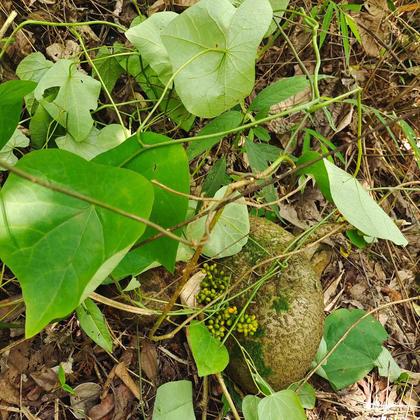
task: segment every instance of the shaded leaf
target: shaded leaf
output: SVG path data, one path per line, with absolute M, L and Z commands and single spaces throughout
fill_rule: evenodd
M 109 48 L 105 46 L 101 46 L 99 49 L 94 62 L 97 71 L 93 70 L 93 75 L 99 79 L 98 72 L 103 82 L 109 93 L 111 93 L 113 90 L 117 81 L 123 72 L 123 70 L 118 62 L 114 56 L 114 52 Z
M 208 135 L 230 130 L 239 127 L 243 119 L 241 112 L 237 111 L 227 111 L 210 121 L 204 128 L 200 130 L 197 136 Z M 191 143 L 187 150 L 189 160 L 193 159 L 202 153 L 208 150 L 223 139 L 223 135 L 209 138 L 192 142 Z
M 12 80 L 7 82 L 0 84 L 0 149 L 2 149 L 11 138 L 19 122 L 22 109 L 23 98 L 35 89 L 36 83 L 30 81 Z
M 308 383 L 304 383 L 301 387 L 297 384 L 293 384 L 288 387 L 288 389 L 290 389 L 296 392 L 301 402 L 303 408 L 308 409 L 312 409 L 315 407 L 316 397 L 315 390 L 312 385 Z M 298 387 L 300 389 L 297 391 Z
M 143 148 L 139 142 L 136 134 L 119 146 L 95 158 L 95 162 L 113 166 L 123 167 L 136 172 L 151 180 L 155 180 L 167 187 L 184 194 L 188 194 L 190 181 L 188 161 L 184 148 L 179 144 L 165 146 L 148 150 Z M 188 198 L 165 190 L 158 186 L 154 186 L 155 200 L 150 220 L 165 228 L 170 227 L 184 221 L 188 206 Z M 162 237 L 136 249 L 130 252 L 126 258 L 137 259 L 139 267 L 145 268 L 156 260 L 171 271 L 174 269 L 176 256 L 179 243 L 173 239 Z M 141 143 L 152 144 L 170 141 L 170 138 L 156 133 L 148 132 L 140 134 Z M 147 228 L 141 240 L 143 240 L 158 233 L 155 229 Z M 179 234 L 180 230 L 174 232 Z
M 305 76 L 295 76 L 293 77 L 281 79 L 271 84 L 261 91 L 258 94 L 252 102 L 249 109 L 251 111 L 267 113 L 273 105 L 280 103 L 289 98 L 292 97 L 308 88 L 310 86 L 309 82 Z

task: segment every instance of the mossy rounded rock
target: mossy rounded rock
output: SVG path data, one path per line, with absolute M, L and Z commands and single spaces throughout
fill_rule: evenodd
M 324 317 L 322 288 L 318 277 L 314 271 L 309 260 L 301 253 L 289 258 L 286 267 L 279 273 L 268 279 L 260 288 L 248 308 L 247 313 L 255 314 L 259 324 L 257 335 L 245 337 L 236 333 L 236 337 L 251 357 L 260 375 L 277 391 L 303 378 L 309 368 L 318 348 L 323 332 L 323 321 Z M 295 237 L 279 226 L 263 218 L 251 218 L 251 228 L 249 241 L 240 253 L 220 261 L 225 268 L 231 272 L 233 282 L 243 277 L 235 293 L 253 284 L 267 271 L 271 264 L 266 265 L 248 273 L 258 263 L 272 256 L 281 255 Z M 233 339 L 229 339 L 227 343 L 230 350 L 230 362 L 228 370 L 231 377 L 246 391 L 255 393 L 256 389 L 241 351 Z M 245 293 L 233 302 L 240 308 L 249 300 L 249 293 Z

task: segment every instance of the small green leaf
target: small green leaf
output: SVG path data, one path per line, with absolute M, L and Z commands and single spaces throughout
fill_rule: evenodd
M 237 9 L 227 0 L 202 0 L 186 10 L 171 21 L 163 32 L 161 37 L 170 59 L 174 73 L 178 72 L 175 78 L 176 91 L 189 112 L 200 117 L 214 117 L 231 108 L 252 92 L 255 79 L 255 60 L 257 49 L 271 22 L 272 12 L 269 0 L 260 0 L 256 9 L 254 0 L 245 0 Z
M 157 390 L 153 413 L 152 420 L 195 420 L 194 410 L 192 396 L 192 382 L 185 380 L 180 380 L 166 383 L 160 386 Z
M 99 49 L 94 61 L 95 66 L 97 71 L 93 70 L 93 75 L 99 79 L 98 74 L 99 74 L 103 82 L 109 93 L 111 93 L 113 90 L 117 81 L 123 72 L 123 70 L 114 56 L 113 50 L 106 46 L 101 46 Z
M 298 384 L 293 384 L 288 387 L 288 389 L 290 389 L 296 392 L 300 400 L 303 407 L 303 408 L 308 409 L 312 409 L 315 407 L 316 397 L 315 390 L 312 385 L 308 383 L 304 383 L 302 387 Z M 300 389 L 297 391 L 298 387 Z
M 101 85 L 98 81 L 77 70 L 77 63 L 71 60 L 64 59 L 59 61 L 44 74 L 34 92 L 36 100 L 40 101 L 51 116 L 63 126 L 76 141 L 83 141 L 89 134 L 93 126 L 93 120 L 89 111 L 97 109 L 98 101 Z M 44 92 L 51 87 L 60 87 L 59 91 L 53 102 L 49 102 L 43 99 Z
M 258 420 L 258 404 L 259 404 L 261 400 L 259 397 L 252 395 L 249 395 L 245 396 L 242 402 L 242 411 L 244 415 L 245 420 Z
M 226 160 L 224 157 L 216 161 L 207 174 L 202 187 L 202 192 L 208 197 L 213 197 L 218 190 L 222 187 L 230 183 L 230 179 L 226 173 Z
M 0 149 L 2 149 L 11 138 L 19 122 L 22 109 L 23 98 L 35 89 L 36 83 L 30 81 L 16 80 L 13 80 L 0 84 Z
M 331 354 L 322 368 L 321 376 L 325 377 L 335 389 L 341 389 L 354 383 L 361 379 L 374 368 L 376 361 L 382 350 L 382 345 L 387 336 L 387 332 L 379 322 L 371 316 L 369 316 L 361 321 L 358 325 L 353 328 L 348 335 L 339 345 L 335 351 Z M 362 310 L 357 310 L 339 309 L 330 314 L 325 321 L 324 332 L 325 348 L 317 353 L 317 361 L 321 360 L 330 349 L 339 341 L 349 328 L 361 318 L 366 313 Z
M 293 390 L 283 390 L 266 397 L 258 404 L 258 418 L 266 420 L 306 420 L 306 416 L 298 396 Z
M 0 160 L 8 163 L 11 165 L 15 165 L 18 159 L 13 152 L 15 148 L 26 147 L 29 145 L 29 139 L 17 128 L 10 139 L 7 143 L 0 151 Z M 4 168 L 0 167 L 0 171 L 6 170 Z
M 377 359 L 375 360 L 374 364 L 378 367 L 378 371 L 380 376 L 389 378 L 390 381 L 393 382 L 397 381 L 400 376 L 402 371 L 394 359 L 389 351 L 384 347 L 383 347 L 381 352 Z
M 0 212 L 0 258 L 15 274 L 22 288 L 26 309 L 26 337 L 33 336 L 52 320 L 67 316 L 107 277 L 131 247 L 145 231 L 145 225 L 111 211 L 31 182 L 11 173 L 1 191 L 2 212 Z M 29 153 L 19 160 L 16 167 L 30 174 L 136 215 L 143 218 L 149 218 L 153 202 L 153 188 L 145 178 L 132 171 L 95 164 L 63 150 L 49 149 Z
M 234 202 L 226 205 L 214 227 L 206 244 L 203 249 L 203 254 L 211 258 L 221 258 L 237 254 L 247 242 L 250 228 L 248 211 L 243 197 Z M 204 236 L 207 216 L 203 217 L 189 224 L 186 230 L 186 234 L 189 239 L 195 240 L 199 240 Z M 224 186 L 215 193 L 214 198 L 218 199 L 222 199 L 228 187 Z
M 66 383 L 65 372 L 63 367 L 61 366 L 63 365 L 59 365 L 57 373 L 57 376 L 59 380 L 60 385 L 62 386 Z
M 147 19 L 138 25 L 131 27 L 125 34 L 128 39 L 136 48 L 140 53 L 142 57 L 150 66 L 158 76 L 161 82 L 165 85 L 167 84 L 172 75 L 172 67 L 169 56 L 161 39 L 161 34 L 171 21 L 178 16 L 176 13 L 168 11 L 153 14 Z
M 308 163 L 313 161 L 317 161 L 316 162 L 308 166 L 298 169 L 297 174 L 299 176 L 305 174 L 310 174 L 314 177 L 318 187 L 326 199 L 331 202 L 333 201 L 330 190 L 330 184 L 327 172 L 323 161 L 320 154 L 314 151 L 307 151 L 298 159 L 296 163 L 297 167 Z
M 259 126 L 255 127 L 252 130 L 255 136 L 256 137 L 262 141 L 267 142 L 268 142 L 271 140 L 271 136 L 269 132 L 264 128 Z
M 271 106 L 280 103 L 289 98 L 301 92 L 310 87 L 309 82 L 305 76 L 295 76 L 293 77 L 281 79 L 271 84 L 261 91 L 254 99 L 249 108 L 250 111 L 267 113 Z
M 165 142 L 170 142 L 171 138 L 155 133 L 147 132 L 141 134 L 132 136 L 119 146 L 95 158 L 95 162 L 113 166 L 123 167 L 136 172 L 151 180 L 155 180 L 167 187 L 184 194 L 188 194 L 190 186 L 189 166 L 185 151 L 181 144 L 169 145 L 148 150 L 143 148 L 139 140 L 145 144 L 153 144 Z M 175 225 L 185 220 L 188 204 L 188 198 L 165 190 L 158 186 L 154 186 L 155 200 L 150 220 L 165 228 Z M 164 237 L 149 243 L 130 252 L 127 258 L 136 258 L 139 262 L 139 266 L 144 268 L 157 260 L 170 271 L 174 270 L 176 256 L 179 243 L 175 240 Z M 148 228 L 142 238 L 143 240 L 158 233 L 155 229 Z M 179 234 L 179 229 L 174 233 Z
M 368 244 L 365 240 L 362 234 L 356 229 L 346 230 L 346 235 L 353 245 L 360 249 L 365 249 Z
M 418 139 L 413 129 L 406 121 L 402 120 L 401 119 L 398 123 L 403 131 L 406 137 L 413 152 L 418 167 L 420 168 L 420 148 L 418 143 Z
M 329 3 L 322 22 L 319 41 L 319 48 L 321 48 L 325 40 L 329 30 L 333 15 L 335 7 L 334 1 L 330 1 Z
M 112 352 L 112 338 L 105 320 L 105 318 L 99 308 L 92 300 L 88 298 L 76 309 L 77 316 L 80 322 L 80 326 L 87 335 L 97 344 L 105 350 L 110 353 Z
M 241 112 L 237 111 L 227 111 L 210 121 L 204 128 L 200 130 L 197 136 L 208 135 L 230 130 L 239 127 L 243 119 Z M 188 157 L 190 161 L 202 153 L 208 150 L 223 139 L 223 136 L 217 136 L 192 142 L 187 150 Z
M 369 236 L 393 241 L 395 244 L 404 246 L 408 243 L 406 239 L 392 220 L 372 198 L 369 194 L 356 179 L 349 174 L 333 164 L 326 159 L 323 160 L 328 176 L 331 194 L 334 203 L 346 219 L 350 223 L 365 234 Z
M 352 32 L 359 44 L 362 44 L 362 40 L 356 23 L 353 18 L 349 15 L 345 13 L 344 12 L 346 22 L 348 26 Z
M 350 60 L 350 45 L 348 28 L 345 13 L 341 11 L 338 12 L 339 16 L 339 20 L 341 36 L 341 40 L 342 40 L 345 57 L 345 61 L 347 66 L 349 66 Z
M 31 144 L 34 148 L 39 149 L 44 147 L 47 143 L 54 131 L 54 126 L 59 125 L 52 118 L 46 109 L 42 105 L 38 103 L 35 111 L 33 114 L 29 124 L 29 127 L 31 139 Z
M 97 128 L 93 127 L 87 138 L 80 142 L 74 140 L 72 136 L 68 133 L 64 136 L 55 139 L 57 146 L 61 149 L 66 150 L 82 157 L 87 160 L 91 160 L 98 155 L 106 152 L 116 147 L 125 141 L 127 137 L 125 128 L 118 124 L 110 124 L 99 130 Z
M 225 369 L 229 362 L 229 354 L 224 344 L 214 337 L 203 323 L 197 321 L 193 321 L 188 328 L 188 339 L 198 371 L 198 375 L 201 377 L 221 372 Z

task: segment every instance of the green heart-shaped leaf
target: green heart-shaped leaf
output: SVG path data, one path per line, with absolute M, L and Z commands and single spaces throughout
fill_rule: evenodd
M 94 162 L 115 166 L 123 167 L 139 173 L 150 180 L 155 180 L 167 187 L 184 194 L 188 194 L 190 186 L 189 167 L 186 153 L 182 145 L 176 144 L 155 148 L 148 150 L 143 148 L 136 134 L 117 147 L 96 157 Z M 163 237 L 131 251 L 122 262 L 113 275 L 118 278 L 131 274 L 137 274 L 152 263 L 158 261 L 170 271 L 174 269 L 176 256 L 179 243 L 171 238 Z M 155 200 L 150 220 L 165 228 L 175 225 L 185 220 L 188 204 L 188 198 L 165 190 L 155 185 L 154 190 Z M 141 141 L 145 144 L 154 144 L 171 141 L 171 138 L 155 133 L 147 132 L 140 134 Z M 156 230 L 152 228 L 147 228 L 142 240 L 156 234 Z
M 116 213 L 31 182 L 11 173 L 0 194 L 2 206 L 0 217 L 0 258 L 15 274 L 21 285 L 26 306 L 26 337 L 33 336 L 52 320 L 66 316 L 72 311 L 106 278 L 145 230 L 145 225 Z M 16 167 L 38 177 L 141 217 L 148 218 L 153 204 L 153 187 L 144 177 L 131 171 L 91 163 L 66 151 L 52 149 L 32 152 L 21 159 Z
M 170 59 L 174 73 L 180 70 L 175 79 L 175 88 L 180 98 L 189 112 L 201 117 L 214 117 L 235 105 L 252 92 L 255 78 L 255 61 L 257 48 L 270 24 L 272 16 L 272 9 L 268 0 L 260 0 L 257 7 L 254 0 L 245 0 L 237 9 L 227 0 L 201 0 L 171 21 L 161 35 L 162 40 Z

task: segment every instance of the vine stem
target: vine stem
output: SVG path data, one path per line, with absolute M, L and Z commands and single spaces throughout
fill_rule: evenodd
M 121 25 L 112 22 L 97 20 L 99 21 L 79 22 L 54 22 L 35 20 L 26 20 L 17 26 L 13 31 L 10 37 L 7 38 L 0 52 L 0 61 L 7 49 L 12 42 L 15 34 L 25 27 L 30 25 L 34 25 L 54 27 L 62 27 L 69 28 L 85 26 L 98 25 L 107 25 L 115 28 L 125 33 L 126 28 Z
M 355 171 L 353 176 L 356 177 L 360 169 L 363 152 L 362 135 L 362 90 L 357 91 L 357 146 L 358 152 L 356 166 Z
M 44 187 L 53 191 L 61 193 L 66 195 L 105 209 L 138 222 L 155 229 L 165 236 L 189 246 L 197 246 L 197 243 L 186 240 L 183 238 L 174 234 L 161 226 L 133 213 L 130 213 L 120 208 L 112 206 L 94 198 L 70 189 L 64 187 L 58 184 L 35 176 L 0 159 L 0 166 L 6 169 L 10 172 L 33 183 Z
M 390 302 L 382 305 L 368 312 L 351 325 L 337 342 L 325 355 L 320 361 L 306 376 L 302 381 L 302 383 L 297 387 L 296 392 L 298 392 L 302 387 L 316 372 L 336 350 L 339 346 L 347 337 L 353 329 L 357 326 L 365 319 L 371 315 L 384 309 L 388 307 L 409 302 L 415 301 L 420 299 L 420 295 L 413 297 Z

